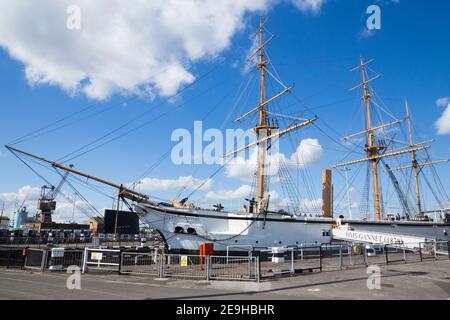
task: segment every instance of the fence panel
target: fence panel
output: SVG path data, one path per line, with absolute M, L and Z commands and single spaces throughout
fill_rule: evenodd
M 132 274 L 139 274 L 160 275 L 160 255 L 155 251 L 154 253 L 132 252 L 122 252 L 120 271 L 121 273 Z
M 83 269 L 84 274 L 87 270 L 94 270 L 115 271 L 119 272 L 120 264 L 121 254 L 120 250 L 106 249 L 99 249 L 85 248 L 84 256 Z
M 302 246 L 295 247 L 287 247 L 281 257 L 279 253 L 280 249 L 276 249 L 276 253 L 271 249 L 258 251 L 260 262 L 259 264 L 260 268 L 260 277 L 270 277 L 282 274 L 288 274 L 301 273 L 305 271 L 312 271 L 316 269 L 321 269 L 321 249 L 320 245 L 308 245 Z M 273 259 L 276 255 L 277 259 Z
M 208 277 L 207 273 L 206 260 L 207 257 L 201 257 L 198 255 L 165 254 L 164 254 L 163 253 L 161 261 L 162 265 L 162 276 L 167 277 L 195 278 L 200 278 L 207 279 Z
M 84 254 L 84 250 L 68 249 L 61 250 L 61 254 L 54 254 L 55 250 L 50 250 L 48 255 L 47 264 L 48 269 L 54 271 L 66 270 L 70 266 L 77 266 L 81 268 L 83 267 Z
M 322 255 L 321 260 L 322 269 L 331 269 L 333 270 L 338 269 L 342 269 L 344 264 L 343 259 L 345 254 L 348 254 L 348 247 L 341 245 L 331 245 L 327 244 L 322 246 L 321 251 Z
M 26 257 L 24 265 L 26 269 L 35 269 L 43 271 L 45 270 L 47 261 L 47 250 L 43 249 L 35 249 L 33 248 L 28 250 L 28 254 Z
M 435 249 L 436 253 L 436 258 L 439 259 L 450 259 L 450 246 L 449 248 L 450 241 L 438 241 L 437 240 Z
M 209 278 L 212 279 L 240 280 L 258 280 L 257 274 L 258 272 L 257 257 L 233 256 L 210 256 L 208 260 L 209 262 Z
M 23 268 L 24 266 L 25 258 L 23 255 L 23 251 L 22 249 L 10 248 L 0 248 L 0 266 L 6 267 L 9 268 Z

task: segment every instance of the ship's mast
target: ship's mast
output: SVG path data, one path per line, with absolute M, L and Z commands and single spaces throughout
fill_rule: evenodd
M 415 177 L 415 181 L 417 200 L 417 206 L 419 215 L 420 215 L 422 211 L 421 204 L 421 198 L 419 182 L 419 174 L 420 172 L 418 164 L 416 155 L 416 151 L 412 151 L 411 153 L 412 161 L 412 166 L 414 173 Z M 412 131 L 411 122 L 409 111 L 409 108 L 407 100 L 405 100 L 406 117 L 408 126 L 409 135 L 410 147 L 413 147 Z
M 372 130 L 371 119 L 371 94 L 368 89 L 367 82 L 366 70 L 364 61 L 362 55 L 360 58 L 360 65 L 362 77 L 363 99 L 365 105 L 366 115 L 366 129 L 368 140 L 368 146 L 365 147 L 365 150 L 368 156 L 373 158 L 371 161 L 372 165 L 373 188 L 374 198 L 374 204 L 375 210 L 376 220 L 381 220 L 380 195 L 379 189 L 378 166 L 378 158 L 374 158 L 379 154 L 379 151 L 385 148 L 377 145 L 376 146 L 374 131 Z
M 374 126 L 372 125 L 371 102 L 372 93 L 369 91 L 368 84 L 379 77 L 378 75 L 368 80 L 366 69 L 367 64 L 374 60 L 364 61 L 363 57 L 360 58 L 360 65 L 352 70 L 353 71 L 359 69 L 361 70 L 362 83 L 361 83 L 350 90 L 362 88 L 363 92 L 363 96 L 362 99 L 364 104 L 366 116 L 366 127 L 363 131 L 344 137 L 344 141 L 362 134 L 366 135 L 367 143 L 364 150 L 367 154 L 366 158 L 333 165 L 334 168 L 351 165 L 364 162 L 371 162 L 372 168 L 374 207 L 376 220 L 381 220 L 381 203 L 379 183 L 378 161 L 383 158 L 388 157 L 393 157 L 408 153 L 410 153 L 429 148 L 429 146 L 421 145 L 424 143 L 409 146 L 401 149 L 388 152 L 380 152 L 386 150 L 386 147 L 377 145 L 375 138 L 375 132 L 381 129 L 394 125 L 399 124 L 399 119 L 390 123 Z M 399 168 L 390 170 L 388 171 L 398 170 Z M 417 165 L 422 167 L 422 164 Z
M 266 137 L 268 132 L 266 111 L 264 101 L 265 103 L 265 74 L 266 62 L 264 58 L 263 28 L 262 17 L 260 18 L 259 33 L 259 58 L 258 67 L 260 74 L 259 99 L 259 105 L 262 106 L 259 111 L 259 123 L 254 129 L 257 135 L 257 139 L 259 140 Z M 258 162 L 257 185 L 257 201 L 258 211 L 264 210 L 265 188 L 265 168 L 267 144 L 267 141 L 263 141 L 258 144 Z
M 267 149 L 271 142 L 279 139 L 288 133 L 308 125 L 317 120 L 317 116 L 299 123 L 300 117 L 295 118 L 289 126 L 283 130 L 277 131 L 280 128 L 276 125 L 270 124 L 267 117 L 268 110 L 267 109 L 268 105 L 291 90 L 293 86 L 285 87 L 280 80 L 276 79 L 277 83 L 282 84 L 283 90 L 266 100 L 265 83 L 266 71 L 269 76 L 274 77 L 266 69 L 269 62 L 265 60 L 264 51 L 265 46 L 272 40 L 273 35 L 265 41 L 264 36 L 264 28 L 265 22 L 260 18 L 259 28 L 257 33 L 259 37 L 259 47 L 250 55 L 249 59 L 258 55 L 257 67 L 259 72 L 259 100 L 257 106 L 236 118 L 236 123 L 253 114 L 258 113 L 258 122 L 253 129 L 257 136 L 257 140 L 224 155 L 224 158 L 234 156 L 243 151 L 255 146 L 258 146 L 257 183 L 257 189 L 255 205 L 258 212 L 264 212 L 267 204 L 266 200 L 267 178 Z

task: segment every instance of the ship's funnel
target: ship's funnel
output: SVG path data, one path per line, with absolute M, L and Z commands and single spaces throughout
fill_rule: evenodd
M 331 170 L 325 169 L 326 170 L 322 170 L 322 211 L 321 216 L 324 217 L 332 217 L 333 215 L 333 207 L 332 205 L 333 201 L 332 196 L 333 198 L 332 189 L 332 174 Z

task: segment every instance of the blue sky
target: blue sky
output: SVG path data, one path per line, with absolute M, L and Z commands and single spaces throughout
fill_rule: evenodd
M 181 128 L 192 130 L 195 120 L 203 120 L 203 128 L 237 128 L 231 121 L 223 124 L 239 92 L 239 86 L 255 73 L 254 68 L 245 73 L 245 58 L 252 44 L 248 37 L 257 29 L 260 14 L 271 16 L 266 28 L 276 36 L 267 49 L 273 64 L 286 85 L 295 83 L 294 97 L 289 95 L 277 103 L 276 108 L 296 115 L 308 108 L 305 116 L 319 115 L 317 127 L 310 127 L 292 136 L 295 146 L 303 139 L 317 139 L 323 149 L 322 157 L 311 162 L 306 170 L 312 188 L 305 188 L 302 173 L 292 172 L 304 201 L 314 201 L 321 197 L 321 170 L 339 161 L 348 153 L 337 140 L 339 136 L 363 130 L 360 109 L 360 92 L 347 91 L 358 83 L 359 75 L 348 71 L 358 64 L 360 55 L 375 60 L 370 66 L 371 70 L 382 75 L 372 86 L 390 112 L 400 120 L 404 120 L 404 99 L 408 98 L 416 131 L 415 140 L 436 139 L 430 153 L 434 159 L 450 158 L 449 134 L 437 134 L 436 122 L 448 106 L 436 106 L 437 99 L 450 96 L 449 19 L 450 4 L 446 1 L 328 1 L 304 1 L 319 4 L 315 7 L 301 7 L 302 1 L 256 1 L 255 5 L 237 9 L 224 18 L 215 20 L 213 26 L 191 26 L 187 13 L 178 22 L 184 25 L 180 38 L 185 40 L 184 47 L 169 37 L 175 32 L 168 27 L 156 29 L 162 39 L 156 54 L 145 42 L 137 57 L 135 47 L 126 48 L 128 42 L 119 37 L 117 43 L 105 33 L 99 36 L 106 46 L 100 50 L 81 43 L 79 47 L 66 44 L 45 20 L 45 14 L 35 17 L 12 5 L 0 19 L 0 97 L 2 113 L 0 131 L 0 144 L 7 144 L 26 134 L 91 105 L 88 111 L 61 123 L 65 127 L 20 143 L 16 147 L 56 160 L 129 121 L 138 118 L 117 134 L 142 125 L 142 127 L 114 141 L 73 160 L 77 168 L 115 182 L 126 183 L 134 181 L 175 144 L 169 140 L 174 129 Z M 36 189 L 19 192 L 24 186 L 39 188 L 44 182 L 4 148 L 0 152 L 0 193 L 11 211 L 14 196 L 21 200 L 28 191 L 27 204 L 33 206 Z M 167 179 L 167 190 L 148 190 L 150 194 L 167 199 L 174 199 L 180 189 L 180 176 L 203 180 L 216 170 L 218 166 L 174 165 L 169 158 L 148 175 L 154 179 Z M 208 191 L 210 203 L 220 202 L 236 207 L 242 207 L 241 200 L 212 199 L 214 194 L 237 195 L 244 185 L 251 185 L 251 181 L 228 177 L 225 172 L 215 176 L 209 188 L 196 193 L 191 200 L 202 203 Z M 187 68 L 172 76 L 164 69 L 155 71 L 150 87 L 128 90 L 123 88 L 139 82 L 126 72 L 145 70 L 149 63 L 144 60 L 151 56 L 161 59 L 167 53 L 167 60 L 175 60 Z M 105 16 L 112 13 L 92 7 L 83 8 L 84 2 L 80 0 L 82 23 L 81 35 L 95 38 L 96 25 L 89 22 L 91 9 Z M 374 3 L 381 7 L 381 29 L 366 35 L 366 7 Z M 111 200 L 81 186 L 76 187 L 99 209 L 111 206 Z M 363 187 L 363 176 L 354 181 L 356 190 L 351 195 L 356 217 Z M 242 111 L 254 107 L 257 102 L 257 92 L 250 89 L 250 98 L 233 112 L 231 120 Z M 444 187 L 448 189 L 450 179 L 448 163 L 437 168 Z M 335 193 L 341 195 L 345 183 L 342 174 L 334 173 Z M 83 63 L 98 54 L 105 63 L 102 70 Z M 44 168 L 34 166 L 54 184 L 59 176 Z M 59 217 L 64 220 L 71 214 L 70 203 L 65 203 Z M 118 80 L 112 86 L 108 81 L 89 88 L 86 84 L 95 84 L 96 77 L 103 79 Z M 288 145 L 281 145 L 281 151 L 288 157 L 296 150 Z M 426 206 L 431 209 L 435 204 L 429 192 L 425 190 Z M 217 37 L 211 36 L 222 24 L 231 24 Z M 77 71 L 87 72 L 83 80 L 77 83 Z M 149 18 L 141 27 L 155 28 Z M 180 84 L 174 88 L 164 86 L 167 81 Z M 275 94 L 278 89 L 268 86 L 268 95 Z M 391 194 L 393 189 L 385 182 L 384 190 Z M 135 30 L 125 24 L 123 34 Z M 57 9 L 51 8 L 40 8 L 44 14 Z M 68 125 L 71 121 L 88 116 L 85 120 Z M 275 186 L 279 194 L 279 201 L 283 199 L 282 190 Z M 26 40 L 26 35 L 32 35 L 38 29 L 36 37 Z M 398 204 L 386 204 L 388 208 L 398 208 Z M 79 211 L 76 215 L 80 221 L 85 218 Z M 346 159 L 356 159 L 362 156 L 355 154 Z M 65 191 L 70 197 L 73 191 L 66 187 Z M 81 36 L 71 32 L 67 37 L 76 37 Z M 63 9 L 62 22 L 68 16 Z M 9 6 L 6 2 L 0 1 L 1 6 Z M 127 34 L 127 40 L 136 34 Z M 120 66 L 124 62 L 130 69 Z M 189 194 L 189 187 L 182 195 Z

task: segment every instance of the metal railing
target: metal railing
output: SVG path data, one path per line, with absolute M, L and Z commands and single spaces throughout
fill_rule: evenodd
M 82 268 L 82 273 L 84 273 L 88 270 L 118 271 L 119 273 L 121 262 L 120 263 L 121 256 L 121 250 L 109 249 L 101 249 L 85 248 L 84 252 L 84 256 Z
M 11 237 L 0 237 L 0 246 L 17 247 L 23 247 L 27 246 L 31 248 L 47 248 L 50 246 L 54 246 L 74 248 L 79 248 L 92 247 L 92 237 L 79 237 L 75 238 L 69 237 L 16 237 L 9 236 Z M 108 248 L 132 246 L 137 247 L 141 245 L 140 239 L 117 239 L 105 238 L 101 240 L 101 245 Z
M 207 269 L 208 257 L 205 257 L 198 255 L 166 254 L 163 253 L 161 261 L 161 273 L 162 277 L 171 277 L 194 278 L 199 278 L 208 279 Z
M 251 256 L 250 257 L 240 256 L 208 256 L 209 279 L 239 280 L 259 280 L 259 258 Z
M 24 268 L 28 269 L 33 269 L 43 271 L 46 269 L 48 256 L 48 250 L 36 249 L 33 248 L 28 250 L 28 254 L 25 258 Z
M 1 267 L 12 268 L 24 268 L 25 256 L 23 256 L 23 251 L 22 249 L 12 248 L 0 248 L 0 265 Z
M 119 269 L 119 273 L 128 274 L 146 274 L 159 276 L 161 275 L 160 264 L 161 257 L 157 249 L 153 253 L 147 252 L 121 252 L 121 256 Z
M 189 279 L 258 281 L 263 278 L 307 272 L 331 270 L 342 270 L 347 268 L 360 267 L 377 264 L 382 265 L 401 263 L 418 262 L 430 260 L 449 259 L 449 241 L 431 241 L 420 243 L 377 245 L 358 243 L 350 243 L 319 245 L 305 245 L 249 251 L 248 255 L 236 256 L 207 256 L 188 254 L 175 254 L 163 253 L 162 248 L 138 248 L 134 251 L 117 249 L 89 248 L 82 250 L 63 248 L 42 249 L 34 248 L 29 248 L 25 250 L 14 248 L 0 248 L 0 266 L 15 267 L 24 267 L 28 269 L 44 271 L 49 270 L 65 270 L 70 266 L 74 265 L 82 268 L 83 273 L 96 270 L 104 270 L 117 272 L 121 274 L 138 274 Z

